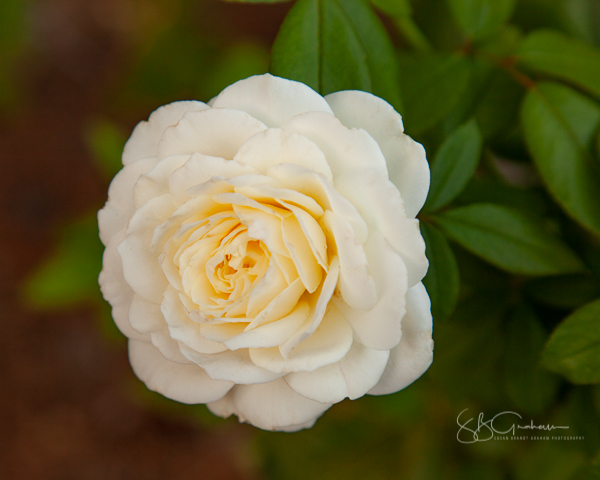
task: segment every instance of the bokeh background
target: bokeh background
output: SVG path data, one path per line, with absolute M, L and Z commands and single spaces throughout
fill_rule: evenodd
M 146 390 L 129 369 L 125 339 L 112 324 L 109 307 L 101 299 L 96 282 L 101 266 L 102 247 L 98 239 L 95 213 L 105 202 L 108 183 L 119 168 L 121 148 L 135 124 L 163 103 L 184 99 L 208 100 L 236 80 L 270 70 L 271 47 L 292 3 L 230 3 L 213 0 L 0 0 L 0 280 L 2 305 L 0 347 L 0 479 L 236 479 L 353 478 L 569 480 L 598 478 L 600 435 L 600 389 L 587 380 L 580 386 L 539 366 L 541 353 L 550 334 L 572 311 L 600 297 L 600 249 L 597 236 L 585 232 L 562 212 L 535 171 L 520 121 L 519 105 L 536 75 L 519 77 L 510 61 L 483 67 L 472 43 L 444 0 L 417 0 L 410 3 L 376 0 L 378 14 L 398 52 L 400 77 L 397 105 L 405 115 L 407 132 L 426 145 L 430 159 L 443 157 L 444 145 L 460 127 L 463 137 L 476 128 L 477 173 L 452 206 L 483 202 L 515 208 L 544 219 L 585 265 L 580 271 L 522 274 L 469 252 L 460 241 L 446 242 L 429 222 L 428 243 L 442 257 L 436 277 L 434 308 L 435 363 L 412 387 L 391 396 L 366 398 L 333 406 L 312 430 L 293 434 L 271 433 L 212 416 L 204 406 L 182 406 Z M 551 29 L 591 47 L 600 45 L 600 2 L 596 0 L 520 0 L 481 49 L 495 59 L 506 59 L 527 32 L 542 28 Z M 456 440 L 458 414 L 465 408 L 490 415 L 507 410 L 519 411 L 527 420 L 571 426 L 569 433 L 586 437 L 579 441 L 495 441 L 464 445 Z M 580 119 L 582 125 L 589 121 L 589 155 L 598 163 L 598 117 Z M 600 54 L 590 55 L 592 66 Z

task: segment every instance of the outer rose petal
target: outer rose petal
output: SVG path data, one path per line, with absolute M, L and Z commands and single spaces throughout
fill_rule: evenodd
M 287 385 L 282 378 L 269 383 L 252 385 L 237 385 L 221 400 L 208 405 L 209 409 L 214 413 L 221 416 L 228 416 L 235 413 L 241 422 L 247 422 L 259 428 L 266 430 L 276 430 L 295 431 L 312 426 L 315 420 L 325 412 L 331 405 L 312 401 L 298 394 Z
M 335 114 L 346 126 L 365 129 L 379 144 L 387 162 L 390 180 L 395 183 L 404 198 L 406 211 L 409 217 L 414 218 L 425 202 L 429 188 L 430 179 L 429 168 L 423 147 L 404 134 L 401 117 L 388 102 L 369 93 L 358 91 L 343 91 L 330 94 L 325 97 Z
M 391 352 L 384 350 L 377 350 L 368 348 L 355 341 L 347 355 L 340 362 L 322 367 L 312 372 L 297 372 L 288 374 L 284 378 L 290 387 L 307 398 L 324 403 L 337 403 L 348 397 L 353 400 L 361 397 L 377 384 L 386 367 Z
M 215 99 L 211 100 L 213 108 L 229 108 L 243 110 L 270 127 L 280 127 L 284 121 L 293 116 L 307 112 L 319 111 L 331 113 L 331 109 L 323 97 L 309 87 L 301 83 L 266 74 L 254 76 L 237 82 L 223 90 Z
M 125 146 L 122 159 L 124 165 L 128 165 L 139 159 L 157 156 L 157 151 L 158 143 L 162 134 L 168 126 L 174 125 L 182 118 L 185 113 L 192 111 L 201 111 L 209 108 L 209 106 L 201 102 L 195 101 L 183 101 L 172 103 L 161 107 L 151 114 L 148 121 L 139 122 Z
M 391 350 L 389 362 L 378 384 L 367 393 L 374 395 L 382 395 L 396 392 L 411 384 L 425 372 L 433 361 L 432 321 L 430 300 L 423 284 L 420 283 L 408 290 L 407 299 L 407 312 L 402 321 L 402 329 L 403 333 L 401 343 Z
M 233 386 L 232 382 L 215 381 L 210 379 L 204 370 L 195 365 L 182 365 L 166 360 L 154 346 L 148 343 L 129 340 L 129 359 L 136 376 L 147 385 L 149 389 L 160 393 L 170 399 L 189 404 L 213 402 L 223 397 Z

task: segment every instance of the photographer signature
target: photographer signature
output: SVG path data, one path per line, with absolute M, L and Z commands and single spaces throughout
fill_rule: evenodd
M 534 425 L 533 419 L 530 424 L 522 425 L 514 423 L 506 430 L 499 430 L 494 427 L 494 422 L 499 420 L 502 417 L 513 415 L 522 421 L 522 416 L 515 412 L 509 411 L 502 412 L 497 414 L 489 420 L 484 421 L 484 414 L 480 412 L 477 422 L 477 426 L 473 425 L 469 429 L 468 425 L 475 419 L 470 418 L 461 424 L 461 416 L 469 409 L 465 409 L 457 416 L 457 423 L 460 428 L 457 434 L 457 440 L 461 443 L 468 444 L 492 440 L 495 434 L 504 435 L 510 434 L 514 436 L 517 429 L 530 430 L 538 430 L 551 431 L 555 429 L 568 429 L 568 426 L 540 425 Z

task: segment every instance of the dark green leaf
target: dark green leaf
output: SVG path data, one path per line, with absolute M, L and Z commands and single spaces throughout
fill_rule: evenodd
M 581 41 L 572 39 L 558 32 L 552 31 L 536 31 L 529 35 L 523 42 L 517 52 L 517 59 L 520 64 L 532 70 L 568 81 L 584 89 L 600 98 L 600 50 L 593 47 Z
M 455 308 L 458 297 L 460 285 L 460 280 L 458 266 L 453 253 L 448 243 L 440 231 L 432 225 L 427 223 L 421 223 L 421 231 L 426 244 L 426 253 L 429 260 L 429 268 L 423 282 L 429 294 L 432 305 L 432 311 L 434 319 L 446 319 L 451 315 Z
M 283 23 L 273 46 L 271 72 L 276 75 L 300 81 L 310 86 L 324 95 L 338 90 L 357 89 L 371 92 L 387 100 L 398 109 L 400 108 L 400 96 L 398 86 L 398 69 L 391 41 L 383 26 L 373 11 L 361 0 L 299 0 L 290 11 Z
M 122 167 L 121 158 L 124 146 L 127 138 L 121 130 L 110 121 L 100 120 L 90 125 L 86 133 L 86 143 L 93 154 L 95 159 L 108 178 L 111 179 Z
M 562 322 L 553 333 L 544 351 L 543 358 L 543 365 L 550 370 L 566 376 L 571 382 L 581 384 L 600 383 L 600 300 L 596 300 L 576 311 Z
M 508 20 L 512 13 L 515 4 L 515 0 L 448 0 L 454 16 L 464 32 L 472 39 L 479 39 L 487 36 L 495 32 L 502 24 Z
M 411 14 L 411 8 L 409 0 L 371 0 L 371 3 L 378 9 L 387 15 L 391 17 L 407 16 Z
M 25 300 L 28 305 L 38 308 L 57 307 L 96 297 L 99 293 L 98 278 L 101 268 L 103 247 L 98 236 L 97 218 L 94 214 L 68 226 L 64 230 L 54 253 L 30 276 L 24 287 Z
M 526 293 L 532 297 L 535 301 L 548 305 L 564 309 L 571 309 L 576 308 L 600 297 L 600 281 L 595 277 L 591 275 L 570 275 L 568 276 L 562 276 L 536 279 L 531 281 L 526 284 L 525 289 Z
M 512 313 L 508 323 L 508 335 L 505 352 L 506 354 L 505 367 L 507 391 L 513 402 L 524 412 L 533 415 L 543 412 L 552 401 L 558 385 L 557 378 L 540 368 L 539 362 L 546 339 L 546 334 L 534 312 L 528 306 L 522 306 Z
M 593 460 L 590 466 L 590 468 L 587 479 L 585 480 L 600 480 L 600 452 L 598 452 L 598 453 Z
M 477 204 L 469 206 L 462 207 L 436 215 L 434 219 L 448 235 L 464 247 L 495 265 L 513 273 L 538 276 L 580 272 L 585 270 L 584 266 L 571 250 L 557 237 L 552 234 L 539 220 L 522 212 L 493 204 Z
M 481 153 L 482 139 L 475 120 L 471 121 L 455 130 L 444 142 L 437 153 L 431 169 L 431 186 L 425 207 L 426 211 L 436 211 L 448 204 L 462 191 L 473 175 L 477 167 Z
M 557 201 L 573 218 L 600 236 L 600 205 L 598 193 L 600 189 L 600 174 L 590 154 L 592 140 L 600 122 L 600 107 L 589 99 L 567 87 L 552 83 L 544 83 L 529 92 L 522 107 L 522 121 L 526 140 L 543 180 Z
M 401 73 L 400 80 L 402 93 L 404 100 L 404 119 L 407 131 L 411 135 L 419 133 L 433 126 L 451 112 L 461 101 L 469 81 L 471 70 L 471 62 L 461 54 L 437 54 L 424 56 L 400 56 Z

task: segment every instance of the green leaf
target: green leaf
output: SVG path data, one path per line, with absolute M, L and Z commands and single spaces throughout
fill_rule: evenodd
M 563 276 L 543 278 L 532 280 L 525 285 L 525 292 L 533 299 L 538 302 L 555 307 L 563 309 L 571 309 L 576 308 L 600 297 L 600 282 L 594 275 L 570 275 Z
M 448 204 L 462 191 L 473 175 L 477 167 L 481 153 L 482 139 L 476 121 L 472 120 L 455 130 L 444 142 L 437 153 L 431 169 L 431 186 L 425 207 L 426 211 L 436 211 Z
M 545 83 L 529 91 L 522 106 L 521 114 L 525 138 L 542 178 L 550 192 L 569 215 L 593 232 L 600 236 L 600 205 L 598 194 L 600 190 L 600 174 L 590 154 L 593 137 L 600 123 L 600 107 L 589 99 L 565 86 L 552 83 Z
M 123 166 L 121 162 L 121 158 L 124 146 L 127 139 L 126 135 L 117 126 L 110 122 L 105 120 L 98 120 L 89 126 L 86 132 L 85 140 L 95 159 L 107 178 L 111 179 Z
M 552 401 L 558 385 L 557 377 L 540 368 L 539 362 L 546 339 L 546 333 L 532 309 L 527 306 L 522 306 L 513 312 L 508 322 L 508 336 L 505 349 L 506 357 L 505 363 L 506 385 L 509 396 L 520 409 L 528 414 L 535 415 L 544 411 Z
M 99 295 L 98 278 L 101 269 L 103 247 L 99 239 L 96 215 L 95 214 L 66 226 L 54 252 L 26 281 L 23 291 L 26 303 L 30 306 L 38 308 L 59 307 L 95 297 Z
M 409 0 L 371 0 L 371 3 L 378 9 L 390 17 L 409 16 L 412 10 L 410 5 Z
M 357 89 L 371 92 L 387 100 L 396 108 L 400 108 L 400 95 L 398 87 L 398 68 L 393 46 L 389 37 L 377 16 L 362 0 L 299 0 L 292 8 L 283 23 L 273 46 L 271 65 L 271 72 L 276 75 L 303 82 L 324 95 L 340 90 Z
M 525 39 L 517 51 L 517 61 L 523 66 L 534 71 L 568 81 L 586 90 L 600 99 L 600 50 L 578 40 L 572 39 L 558 32 L 542 30 L 534 32 Z
M 467 86 L 471 72 L 471 62 L 461 54 L 435 54 L 423 56 L 411 56 L 405 55 L 400 57 L 401 74 L 400 79 L 401 88 L 404 101 L 404 121 L 407 131 L 412 135 L 419 133 L 433 126 L 445 117 L 461 102 Z
M 537 276 L 573 273 L 585 271 L 583 264 L 575 255 L 559 238 L 554 235 L 536 218 L 506 207 L 490 204 L 476 204 L 455 209 L 437 215 L 432 219 L 452 238 L 467 249 L 495 265 L 512 273 Z
M 598 453 L 595 457 L 591 463 L 587 479 L 585 480 L 600 480 L 600 452 L 598 452 Z
M 462 29 L 470 39 L 479 39 L 487 36 L 495 32 L 502 24 L 508 20 L 512 13 L 515 5 L 515 0 L 448 0 L 455 18 Z
M 429 260 L 429 269 L 423 281 L 432 303 L 432 311 L 434 319 L 446 319 L 451 315 L 455 308 L 459 294 L 460 284 L 460 277 L 457 262 L 451 249 L 442 233 L 432 225 L 428 223 L 421 223 L 421 231 L 426 244 L 426 253 Z
M 543 366 L 554 372 L 562 374 L 572 382 L 578 384 L 600 383 L 600 299 L 586 305 L 569 316 L 556 328 L 547 344 L 543 354 Z
M 223 0 L 223 1 L 231 3 L 279 3 L 291 1 L 289 0 Z

